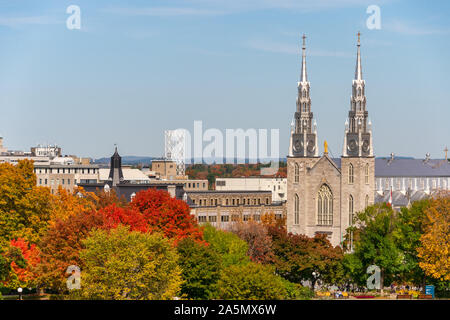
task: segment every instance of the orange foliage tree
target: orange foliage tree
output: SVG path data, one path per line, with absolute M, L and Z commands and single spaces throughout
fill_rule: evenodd
M 426 275 L 439 280 L 450 281 L 450 193 L 446 192 L 438 195 L 431 201 L 429 206 L 425 211 L 424 234 L 420 237 L 421 245 L 418 249 L 419 265 Z
M 132 208 L 137 210 L 143 214 L 150 228 L 161 231 L 167 238 L 172 238 L 177 242 L 182 239 L 189 237 L 197 241 L 202 242 L 202 231 L 195 219 L 190 213 L 190 209 L 186 202 L 171 197 L 169 193 L 160 190 L 148 189 L 137 193 L 130 205 Z

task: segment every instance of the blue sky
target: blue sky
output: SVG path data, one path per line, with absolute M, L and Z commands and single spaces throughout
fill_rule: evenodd
M 95 157 L 110 156 L 116 142 L 122 155 L 161 156 L 164 150 L 164 130 L 180 128 L 193 129 L 193 120 L 202 120 L 204 128 L 280 128 L 280 156 L 286 155 L 289 141 L 289 126 L 295 110 L 296 86 L 300 72 L 300 34 L 307 33 L 308 75 L 311 85 L 312 107 L 317 122 L 321 153 L 326 139 L 333 156 L 341 156 L 345 123 L 348 112 L 356 51 L 356 32 L 361 31 L 363 74 L 366 81 L 367 105 L 373 126 L 375 156 L 386 156 L 392 152 L 405 156 L 423 157 L 428 152 L 435 158 L 442 158 L 444 146 L 450 146 L 450 75 L 450 1 L 409 1 L 317 0 L 313 1 L 279 0 L 202 0 L 156 1 L 26 0 L 0 1 L 0 131 L 9 149 L 26 149 L 38 143 L 58 143 L 66 154 Z M 66 7 L 77 4 L 81 9 L 81 30 L 66 29 Z M 381 7 L 381 30 L 368 30 L 366 8 L 373 3 Z

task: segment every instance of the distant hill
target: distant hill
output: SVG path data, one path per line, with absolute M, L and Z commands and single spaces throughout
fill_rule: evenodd
M 136 165 L 141 164 L 146 165 L 150 165 L 153 159 L 157 159 L 157 157 L 153 157 L 135 156 L 122 156 L 122 165 Z M 95 159 L 93 163 L 98 164 L 104 164 L 109 165 L 110 163 L 110 157 L 105 157 L 103 158 Z

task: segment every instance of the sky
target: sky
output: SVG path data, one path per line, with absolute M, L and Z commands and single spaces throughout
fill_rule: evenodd
M 399 156 L 422 158 L 429 152 L 432 158 L 443 158 L 445 145 L 450 147 L 450 1 L 372 0 L 168 0 L 163 1 L 69 0 L 0 0 L 0 133 L 8 150 L 26 150 L 39 143 L 59 144 L 66 154 L 97 158 L 112 155 L 116 143 L 121 155 L 162 156 L 164 152 L 164 130 L 182 128 L 193 131 L 194 120 L 203 120 L 203 128 L 234 129 L 280 129 L 280 157 L 288 154 L 290 124 L 293 118 L 301 63 L 301 34 L 306 33 L 308 79 L 311 83 L 312 110 L 317 123 L 320 152 L 323 153 L 323 141 L 327 140 L 330 153 L 337 158 L 342 154 L 345 121 L 350 107 L 351 86 L 355 68 L 357 31 L 361 31 L 361 47 L 363 76 L 366 82 L 367 107 L 372 125 L 375 156 L 387 156 L 392 152 Z M 72 14 L 65 12 L 70 5 L 80 6 L 81 29 L 68 29 L 65 22 Z M 380 7 L 381 29 L 368 29 L 366 22 L 370 15 L 366 10 L 372 4 Z

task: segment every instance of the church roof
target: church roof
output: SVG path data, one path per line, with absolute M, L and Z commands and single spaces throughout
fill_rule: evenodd
M 392 160 L 389 158 L 377 158 L 375 161 L 375 176 L 378 177 L 450 177 L 450 162 L 445 160 L 431 160 L 426 161 L 422 159 L 411 159 L 395 158 Z
M 375 158 L 375 176 L 378 177 L 450 177 L 450 162 L 445 160 L 433 159 L 426 161 L 424 159 L 402 158 L 395 158 L 392 160 L 389 158 Z M 332 158 L 333 162 L 341 169 L 341 158 Z

